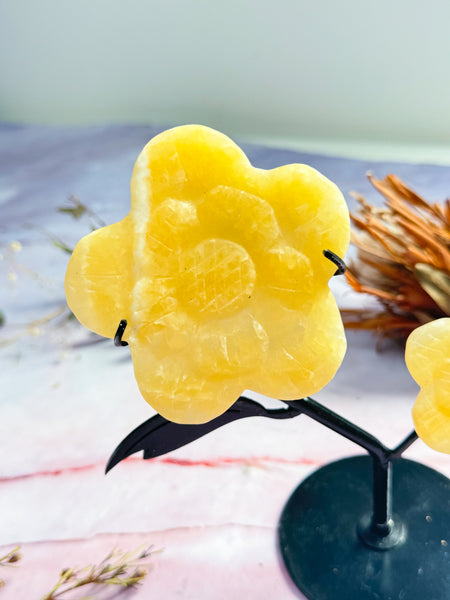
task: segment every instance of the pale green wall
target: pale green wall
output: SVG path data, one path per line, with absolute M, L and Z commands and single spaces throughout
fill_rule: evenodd
M 276 0 L 0 0 L 0 120 L 54 123 L 151 122 L 203 122 L 234 134 L 409 141 L 437 143 L 450 143 L 450 2 L 446 0 Z

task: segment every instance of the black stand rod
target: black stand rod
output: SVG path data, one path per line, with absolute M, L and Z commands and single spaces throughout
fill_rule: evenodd
M 389 449 L 376 438 L 367 432 L 311 398 L 305 398 L 288 403 L 302 413 L 317 421 L 365 449 L 371 456 L 373 460 L 373 512 L 369 519 L 359 524 L 359 533 L 364 542 L 372 547 L 386 549 L 398 543 L 403 535 L 401 522 L 394 522 L 392 512 L 392 480 L 393 460 L 399 457 L 418 437 L 415 431 L 411 432 L 395 449 Z
M 392 520 L 392 462 L 390 461 L 384 464 L 374 458 L 373 463 L 373 512 L 371 525 L 371 529 L 380 536 L 383 537 L 389 534 L 391 529 L 390 524 Z
M 377 458 L 381 462 L 385 462 L 391 451 L 376 438 L 367 432 L 326 407 L 320 404 L 311 398 L 307 397 L 299 400 L 290 401 L 288 404 L 307 416 L 320 423 L 363 448 L 371 455 Z

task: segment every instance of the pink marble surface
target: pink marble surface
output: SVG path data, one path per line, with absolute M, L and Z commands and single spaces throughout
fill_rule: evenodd
M 102 341 L 66 317 L 62 282 L 68 255 L 55 248 L 43 233 L 28 225 L 43 227 L 71 243 L 86 233 L 87 224 L 69 219 L 46 203 L 46 176 L 49 189 L 55 190 L 55 170 L 46 171 L 42 162 L 32 170 L 39 192 L 27 199 L 25 179 L 17 171 L 14 181 L 21 193 L 14 195 L 8 173 L 3 173 L 3 213 L 0 230 L 0 307 L 7 319 L 0 331 L 1 380 L 0 554 L 20 543 L 24 557 L 15 568 L 0 570 L 0 576 L 5 582 L 0 597 L 13 600 L 40 598 L 49 590 L 63 567 L 99 562 L 113 547 L 130 550 L 143 545 L 162 550 L 151 557 L 151 569 L 142 586 L 131 592 L 96 592 L 98 598 L 178 598 L 199 600 L 238 597 L 288 600 L 302 597 L 289 580 L 277 551 L 277 522 L 288 497 L 302 479 L 322 464 L 360 452 L 356 446 L 304 417 L 283 421 L 249 419 L 234 423 L 164 457 L 145 462 L 137 455 L 122 463 L 105 476 L 104 467 L 111 452 L 129 431 L 152 415 L 152 410 L 139 395 L 126 348 L 115 348 L 111 341 Z M 315 398 L 372 433 L 387 445 L 395 445 L 412 430 L 411 409 L 418 388 L 406 370 L 401 349 L 392 345 L 377 353 L 373 337 L 366 333 L 348 333 L 348 353 L 336 378 Z M 80 151 L 78 187 L 62 179 L 60 185 L 68 194 L 90 189 L 98 213 L 102 213 L 102 199 L 87 184 L 105 176 L 100 166 L 112 161 L 111 153 L 95 159 Z M 427 449 L 419 440 L 406 454 L 450 476 L 450 458 Z M 331 282 L 341 307 L 362 302 L 342 280 Z M 134 138 L 124 145 L 127 157 L 138 153 Z M 128 186 L 130 173 L 121 162 L 120 175 Z M 118 210 L 104 206 L 105 221 Z M 34 132 L 37 147 L 47 139 Z M 44 217 L 31 202 L 40 201 Z M 67 199 L 61 193 L 60 206 Z

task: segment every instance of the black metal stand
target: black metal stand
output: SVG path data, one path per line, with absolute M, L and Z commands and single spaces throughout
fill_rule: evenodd
M 310 398 L 291 401 L 280 401 L 279 409 L 268 409 L 243 395 L 226 413 L 204 425 L 181 425 L 168 421 L 160 415 L 156 415 L 131 432 L 118 446 L 108 462 L 107 471 L 135 452 L 144 451 L 144 459 L 153 458 L 185 445 L 232 421 L 252 416 L 280 419 L 291 418 L 304 414 L 347 438 L 366 450 L 369 455 L 350 458 L 328 464 L 303 481 L 290 498 L 282 514 L 279 525 L 279 535 L 281 555 L 296 586 L 311 600 L 450 600 L 450 533 L 450 481 L 441 474 L 418 463 L 401 458 L 402 453 L 418 438 L 414 430 L 394 449 L 387 448 L 372 435 Z
M 400 521 L 396 522 L 392 516 L 392 465 L 394 460 L 399 458 L 404 451 L 418 438 L 414 430 L 394 449 L 387 448 L 377 439 L 362 429 L 325 407 L 319 404 L 310 398 L 306 398 L 292 403 L 296 407 L 311 418 L 319 422 L 362 447 L 368 452 L 372 459 L 372 512 L 369 522 L 366 516 L 359 525 L 359 534 L 361 538 L 368 546 L 378 549 L 387 549 L 394 546 L 401 541 L 403 534 L 403 526 Z
M 379 487 L 388 491 L 386 503 L 376 504 L 382 497 L 375 492 L 377 483 L 371 468 L 372 459 L 367 456 L 358 456 L 331 463 L 313 473 L 295 490 L 284 509 L 279 524 L 280 551 L 292 580 L 309 600 L 337 600 L 344 599 L 367 600 L 448 600 L 450 596 L 450 554 L 447 546 L 450 520 L 450 481 L 439 473 L 418 463 L 400 458 L 393 460 L 380 479 L 389 483 Z

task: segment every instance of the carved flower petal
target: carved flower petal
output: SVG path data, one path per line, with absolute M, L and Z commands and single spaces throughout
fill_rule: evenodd
M 199 342 L 194 350 L 196 366 L 199 375 L 208 371 L 221 374 L 225 377 L 235 377 L 237 372 L 240 376 L 238 396 L 248 384 L 248 375 L 255 373 L 255 361 L 261 365 L 265 365 L 268 360 L 269 346 L 270 342 L 269 337 L 261 323 L 248 311 L 243 311 L 238 314 L 224 319 L 213 329 L 207 324 L 202 324 L 196 333 L 196 338 Z
M 246 247 L 251 247 L 254 252 L 270 248 L 280 236 L 280 231 L 274 211 L 267 201 L 249 192 L 228 186 L 217 186 L 205 195 L 204 200 L 198 208 L 199 216 L 203 226 L 217 236 L 237 241 Z
M 328 261 L 323 261 L 321 254 L 324 249 L 329 249 L 343 258 L 347 249 L 349 241 L 349 222 L 348 209 L 337 186 L 314 169 L 306 165 L 290 164 L 267 172 L 263 195 L 273 208 L 286 242 L 310 259 L 314 279 L 322 284 L 326 283 L 336 268 Z
M 433 385 L 428 385 L 420 391 L 413 409 L 413 417 L 417 434 L 430 447 L 437 451 L 450 454 L 450 394 L 440 389 L 435 389 Z M 448 410 L 442 410 L 440 407 L 446 406 Z
M 450 318 L 442 318 L 423 325 L 412 332 L 407 341 L 405 353 L 406 364 L 411 374 L 421 387 L 420 391 L 413 409 L 413 417 L 417 434 L 432 448 L 441 452 L 450 453 Z
M 119 322 L 128 313 L 129 298 L 132 287 L 132 273 L 129 268 L 133 261 L 131 254 L 132 248 L 124 242 L 129 231 L 128 218 L 120 222 L 95 231 L 80 240 L 71 257 L 65 277 L 65 291 L 68 304 L 80 322 L 88 328 L 102 336 L 114 338 Z
M 333 296 L 328 288 L 315 295 L 314 300 L 300 310 L 293 310 L 287 305 L 281 305 L 277 299 L 268 298 L 266 303 L 261 303 L 256 315 L 265 328 L 270 340 L 270 345 L 266 361 L 259 370 L 259 376 L 251 388 L 258 392 L 290 400 L 312 395 L 320 390 L 333 378 L 343 359 L 346 348 L 346 340 L 339 311 Z M 270 318 L 275 311 L 278 319 Z
M 199 203 L 203 194 L 220 185 L 242 185 L 242 179 L 250 165 L 245 153 L 226 136 L 210 128 L 194 125 L 188 125 L 167 130 L 154 138 L 145 146 L 136 163 L 133 173 L 131 186 L 132 204 L 141 205 L 143 196 L 156 204 L 168 197 L 189 199 Z
M 182 423 L 188 422 L 194 424 L 206 422 L 225 412 L 230 407 L 230 397 L 235 401 L 243 391 L 239 380 L 235 377 L 227 377 L 221 372 L 218 377 L 211 367 L 207 376 L 193 367 L 192 357 L 187 353 L 179 350 L 169 355 L 162 356 L 156 353 L 153 340 L 149 343 L 136 343 L 131 348 L 135 375 L 142 395 L 151 405 L 157 411 L 171 421 Z

